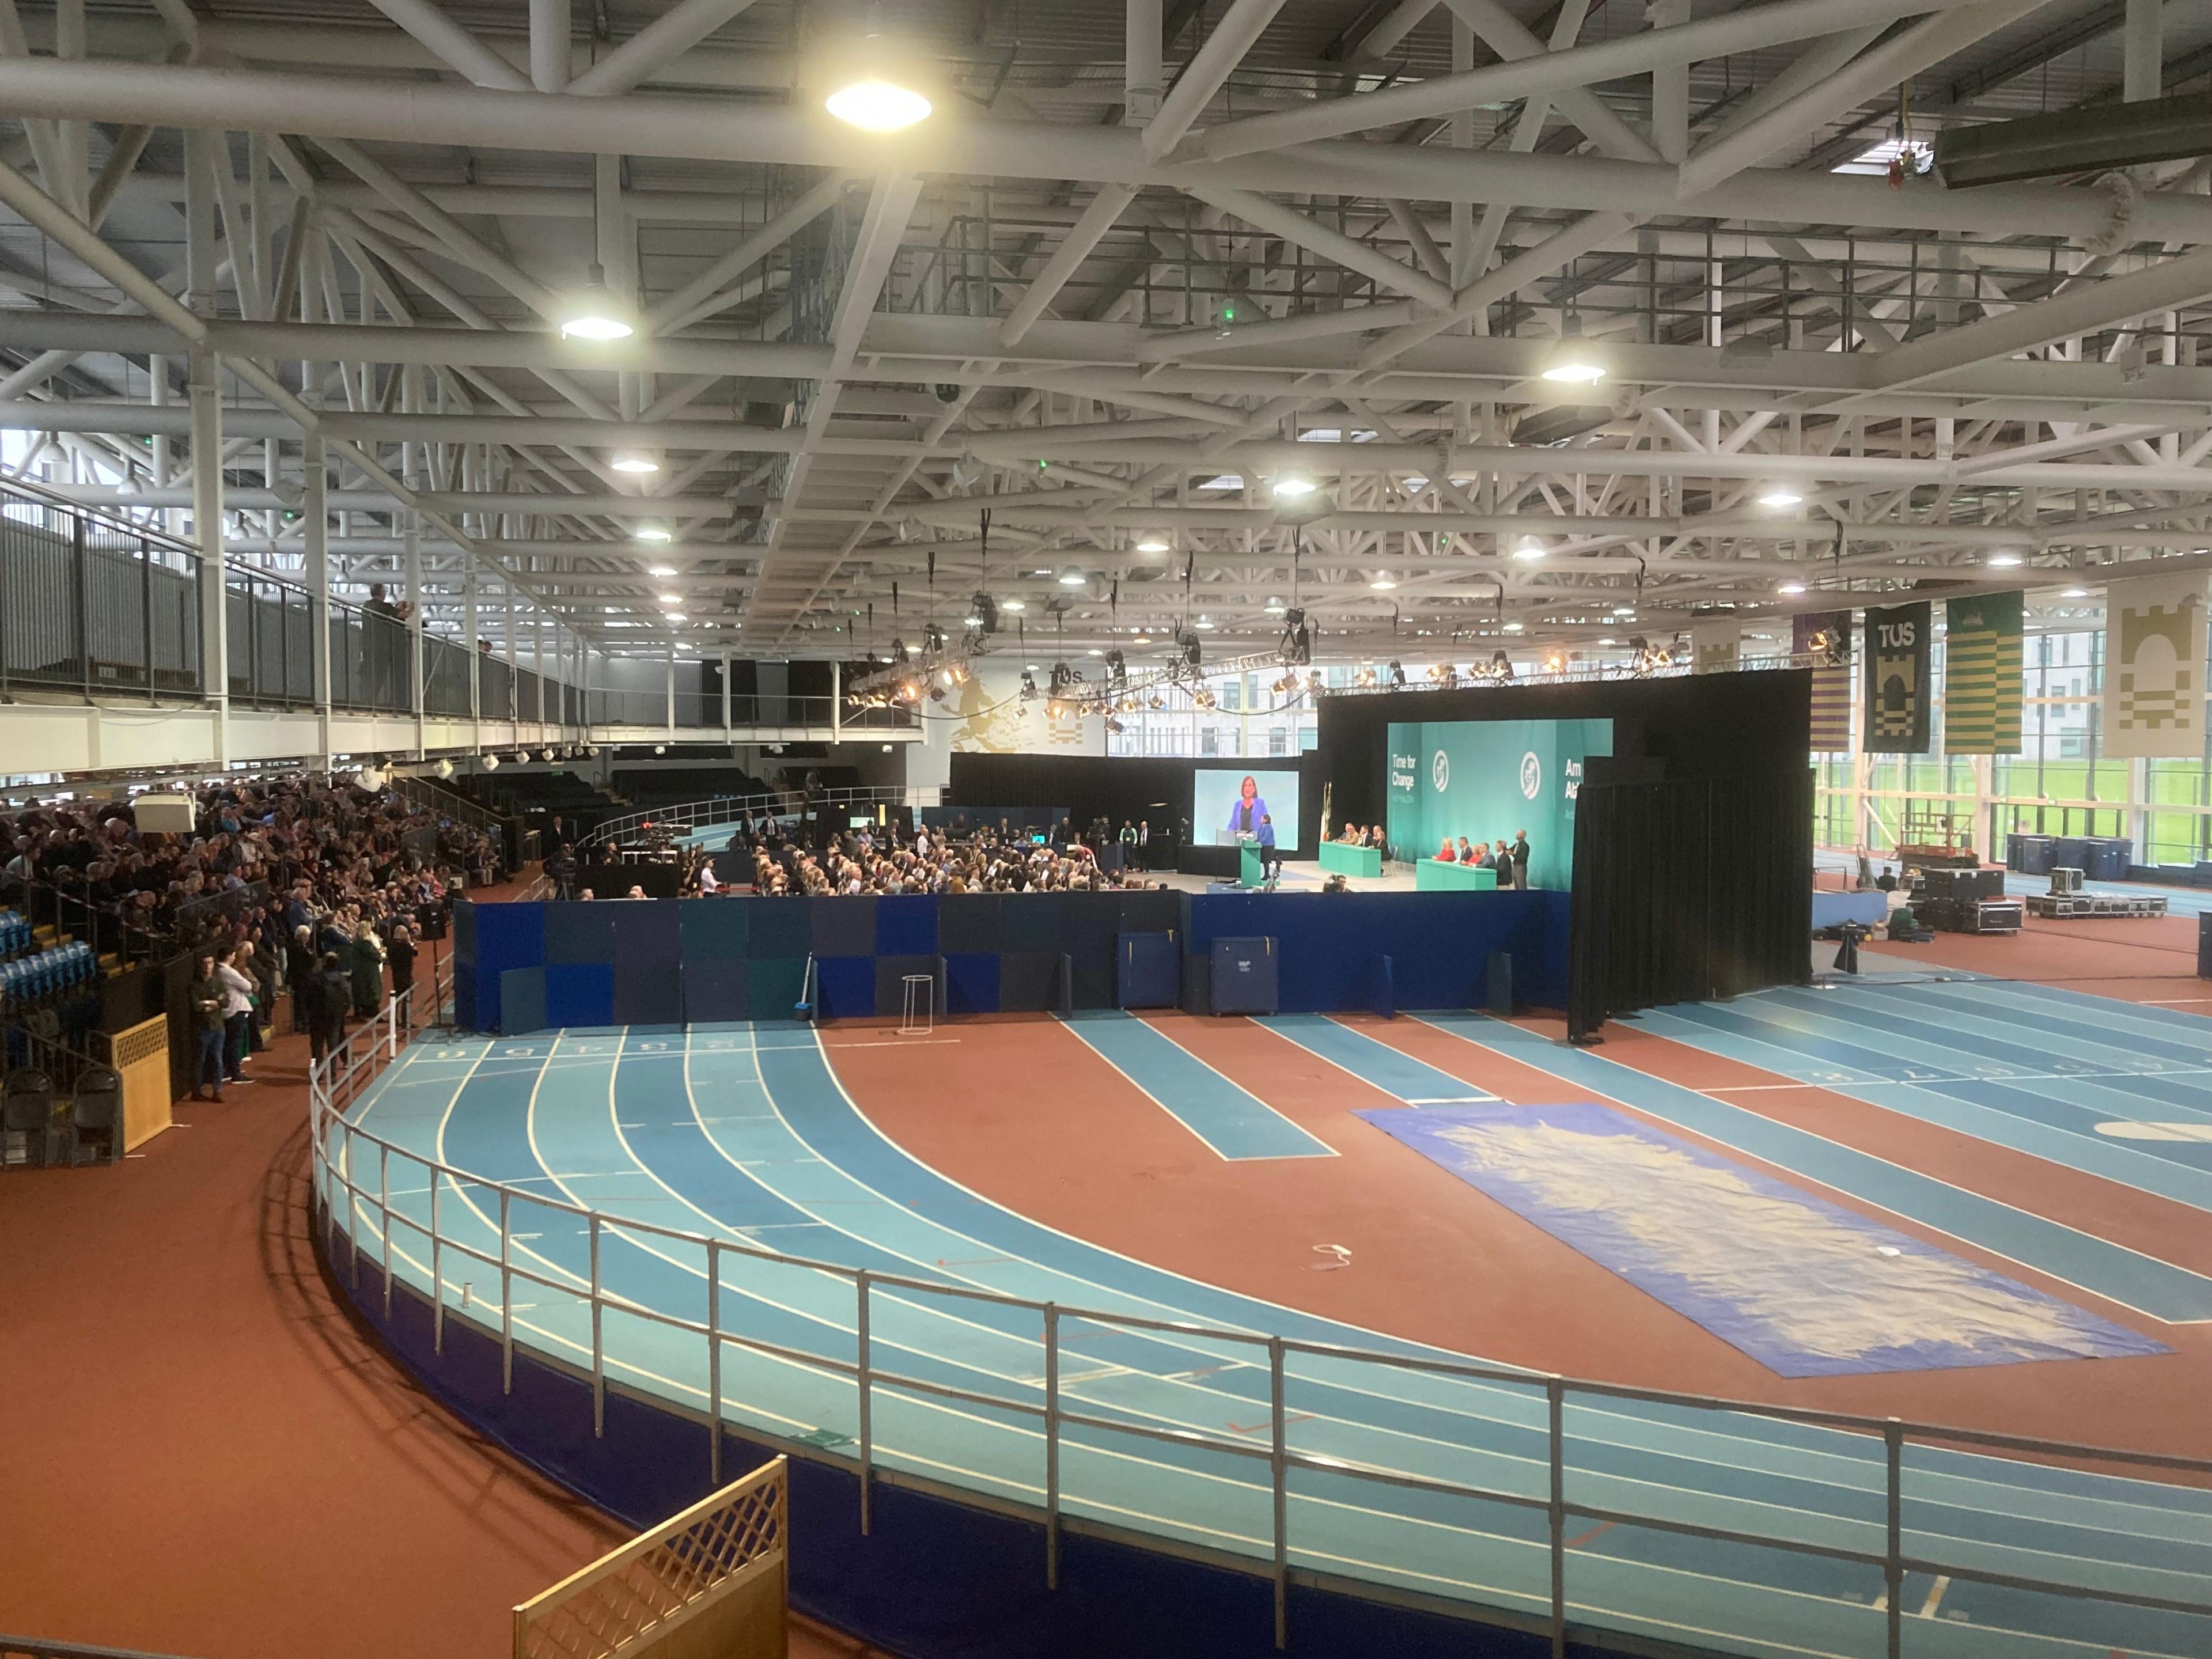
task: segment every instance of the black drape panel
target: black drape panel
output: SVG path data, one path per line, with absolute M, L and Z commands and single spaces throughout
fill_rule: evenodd
M 1571 1037 L 1592 1036 L 1609 1017 L 1641 1008 L 1729 994 L 1809 978 L 1812 780 L 1808 768 L 1777 775 L 1583 786 L 1577 800 L 1568 1014 Z

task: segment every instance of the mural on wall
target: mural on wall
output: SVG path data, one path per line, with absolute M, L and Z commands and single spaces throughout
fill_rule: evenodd
M 1055 753 L 1103 756 L 1106 748 L 1103 717 L 1071 714 L 1052 716 L 1043 696 L 1025 702 L 1019 697 L 1021 665 L 979 660 L 965 683 L 945 689 L 943 702 L 924 702 L 924 711 L 933 720 L 950 720 L 952 750 L 968 753 Z

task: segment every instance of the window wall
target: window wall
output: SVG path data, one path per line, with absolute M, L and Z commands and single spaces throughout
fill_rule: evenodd
M 1816 755 L 1816 837 L 1823 846 L 1881 852 L 1895 848 L 1909 817 L 1917 830 L 1947 817 L 1988 857 L 2002 859 L 2010 832 L 2128 837 L 2137 864 L 2191 864 L 2212 856 L 2212 744 L 2191 757 L 2112 759 L 2100 754 L 2105 636 L 2101 628 L 2072 628 L 2031 633 L 2024 642 L 2022 740 L 2017 756 L 1952 756 L 1943 752 L 1942 710 L 1946 650 L 1940 631 L 1935 645 L 1931 752 L 1925 756 Z

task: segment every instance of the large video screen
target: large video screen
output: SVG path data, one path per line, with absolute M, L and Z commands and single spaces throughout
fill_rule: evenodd
M 1200 845 L 1235 845 L 1246 832 L 1256 836 L 1263 817 L 1270 820 L 1276 847 L 1286 854 L 1297 853 L 1300 809 L 1299 774 L 1296 769 L 1249 769 L 1200 768 L 1194 773 L 1193 840 Z
M 1445 839 L 1493 844 L 1527 831 L 1531 887 L 1565 890 L 1571 884 L 1575 805 L 1588 756 L 1613 753 L 1613 721 L 1609 719 L 1392 723 L 1388 733 L 1387 836 L 1400 859 L 1435 858 Z

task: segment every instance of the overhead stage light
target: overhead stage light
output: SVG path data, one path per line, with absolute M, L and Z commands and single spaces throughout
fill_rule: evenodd
M 1018 613 L 1024 611 L 1026 607 L 1024 600 L 1016 598 L 1009 598 L 1000 601 L 998 608 L 1003 612 Z
M 557 321 L 562 337 L 602 343 L 626 338 L 636 332 L 628 306 L 607 286 L 603 268 L 594 262 L 587 285 L 573 295 L 562 306 Z

